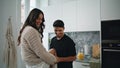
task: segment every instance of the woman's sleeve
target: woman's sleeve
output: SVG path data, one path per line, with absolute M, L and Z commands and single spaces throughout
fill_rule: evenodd
M 30 45 L 31 50 L 33 50 L 35 54 L 39 57 L 41 58 L 39 59 L 41 59 L 45 62 L 52 65 L 57 61 L 55 55 L 54 57 L 51 53 L 47 52 L 43 45 L 42 46 L 41 39 L 38 32 L 34 29 L 30 29 L 30 31 L 29 29 L 26 35 L 26 39 L 27 41 Z

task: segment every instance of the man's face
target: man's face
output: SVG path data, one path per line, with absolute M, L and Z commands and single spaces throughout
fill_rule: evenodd
M 54 27 L 54 31 L 55 33 L 58 38 L 62 38 L 64 34 L 64 27 Z

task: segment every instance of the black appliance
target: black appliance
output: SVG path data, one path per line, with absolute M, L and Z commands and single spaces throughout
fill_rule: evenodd
M 101 30 L 102 44 L 102 68 L 120 68 L 120 20 L 108 20 L 106 21 L 101 21 Z

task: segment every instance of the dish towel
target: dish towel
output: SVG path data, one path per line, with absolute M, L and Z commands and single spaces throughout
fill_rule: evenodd
M 6 43 L 4 51 L 4 61 L 6 65 L 7 68 L 17 68 L 17 53 L 14 40 L 13 36 L 12 29 L 11 17 L 7 20 L 9 21 L 7 25 L 6 38 Z

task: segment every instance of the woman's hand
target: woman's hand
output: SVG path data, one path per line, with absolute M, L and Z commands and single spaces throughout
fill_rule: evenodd
M 49 50 L 49 54 L 50 53 L 54 55 L 57 56 L 56 52 L 57 51 L 53 48 Z
M 55 64 L 59 62 L 59 58 L 56 53 L 56 50 L 53 48 L 49 50 L 49 53 L 53 54 L 55 56 L 57 60 L 55 63 Z

